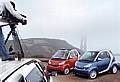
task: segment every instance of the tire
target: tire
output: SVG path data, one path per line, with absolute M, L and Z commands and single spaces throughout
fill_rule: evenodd
M 90 79 L 95 79 L 97 76 L 97 71 L 95 70 L 91 70 L 89 76 Z
M 65 67 L 64 72 L 65 75 L 68 75 L 70 73 L 70 69 L 67 67 Z
M 115 65 L 114 65 L 111 70 L 111 73 L 116 74 L 118 70 L 117 66 Z

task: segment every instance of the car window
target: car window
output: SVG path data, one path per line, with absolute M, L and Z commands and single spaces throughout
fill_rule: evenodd
M 86 52 L 81 56 L 80 60 L 85 61 L 94 61 L 94 60 L 96 57 L 98 53 L 97 51 L 88 51 Z
M 110 58 L 110 55 L 107 51 L 106 54 L 107 56 L 105 57 Z
M 72 58 L 76 56 L 74 52 L 75 51 L 70 51 L 69 55 L 70 53 L 70 57 L 72 57 Z
M 76 57 L 77 56 L 80 54 L 76 51 L 74 51 Z
M 31 72 L 27 75 L 25 79 L 26 79 L 27 82 L 43 82 L 44 80 L 43 75 L 36 66 L 35 68 L 33 68 Z
M 52 57 L 52 59 L 57 59 L 55 58 L 60 59 L 66 59 L 68 55 L 69 50 L 68 52 L 68 50 L 58 50 Z
M 109 53 L 105 51 L 106 52 L 101 52 L 98 57 L 99 58 L 103 59 L 106 58 L 110 58 L 110 54 Z

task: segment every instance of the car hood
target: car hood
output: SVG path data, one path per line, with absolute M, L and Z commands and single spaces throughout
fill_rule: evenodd
M 84 61 L 78 60 L 80 61 L 77 61 L 75 66 L 78 67 L 82 68 L 87 65 L 90 64 L 94 63 L 90 61 Z
M 62 62 L 66 60 L 57 60 L 53 59 L 55 60 L 50 60 L 51 64 L 54 65 L 60 65 L 58 64 Z

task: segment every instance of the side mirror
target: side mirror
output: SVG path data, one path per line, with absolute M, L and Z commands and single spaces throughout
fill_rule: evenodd
M 49 76 L 58 76 L 57 71 L 53 71 L 49 73 Z
M 102 58 L 99 58 L 96 60 L 101 61 L 102 61 Z

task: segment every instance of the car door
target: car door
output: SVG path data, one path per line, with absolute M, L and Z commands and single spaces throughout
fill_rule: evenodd
M 97 59 L 97 64 L 99 72 L 101 71 L 105 71 L 103 70 L 107 69 L 108 66 L 110 61 L 110 58 L 107 52 L 105 51 L 104 51 L 100 53 Z
M 68 59 L 70 68 L 73 68 L 75 66 L 75 62 L 79 59 L 78 58 L 74 52 L 75 51 L 71 51 L 70 50 Z

